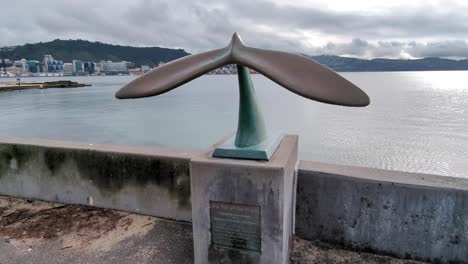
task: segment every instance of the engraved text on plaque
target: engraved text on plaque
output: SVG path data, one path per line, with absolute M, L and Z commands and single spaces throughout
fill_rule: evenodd
M 216 247 L 226 248 L 257 252 L 261 253 L 261 235 L 260 212 L 260 207 L 258 206 L 247 205 L 210 201 L 210 213 L 211 231 L 212 245 Z

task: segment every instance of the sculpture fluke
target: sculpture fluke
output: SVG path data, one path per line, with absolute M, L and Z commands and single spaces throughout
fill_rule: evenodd
M 194 55 L 190 55 L 185 57 L 180 58 L 164 65 L 156 68 L 136 79 L 130 82 L 118 91 L 115 96 L 120 99 L 148 97 L 161 94 L 171 90 L 210 71 L 225 65 L 224 49 L 218 49 Z
M 225 48 L 187 56 L 158 67 L 129 83 L 117 92 L 116 97 L 121 99 L 147 97 L 161 94 L 171 90 L 212 70 L 228 64 L 234 64 L 243 65 L 265 75 L 273 81 L 293 92 L 307 98 L 326 103 L 347 106 L 367 106 L 370 101 L 368 96 L 359 88 L 333 71 L 306 57 L 289 53 L 248 47 L 243 44 L 239 36 L 235 32 L 229 45 Z

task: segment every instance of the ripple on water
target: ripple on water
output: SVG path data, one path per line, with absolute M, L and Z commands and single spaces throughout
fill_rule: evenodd
M 342 73 L 368 93 L 372 104 L 365 108 L 350 108 L 327 105 L 307 100 L 284 89 L 260 75 L 253 76 L 257 93 L 269 127 L 289 133 L 300 134 L 300 158 L 322 162 L 463 177 L 468 177 L 468 103 L 468 72 L 395 72 L 391 73 Z M 92 83 L 93 87 L 70 89 L 55 89 L 6 92 L 0 93 L 0 135 L 123 144 L 156 145 L 175 148 L 203 150 L 236 129 L 238 100 L 236 76 L 205 76 L 161 96 L 137 100 L 116 100 L 113 93 L 133 78 L 126 76 L 111 77 L 77 77 L 72 79 L 86 83 Z

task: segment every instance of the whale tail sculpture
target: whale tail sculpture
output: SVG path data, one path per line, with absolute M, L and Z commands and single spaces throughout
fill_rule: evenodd
M 245 46 L 237 33 L 233 34 L 231 42 L 224 48 L 187 56 L 158 67 L 127 84 L 117 92 L 115 96 L 120 99 L 146 97 L 159 95 L 169 91 L 219 67 L 229 64 L 237 64 L 240 94 L 240 98 L 238 128 L 235 140 L 228 141 L 226 146 L 222 146 L 215 150 L 214 156 L 268 160 L 278 145 L 280 141 L 268 137 L 266 128 L 258 105 L 255 98 L 255 93 L 248 68 L 252 69 L 264 75 L 273 81 L 291 91 L 306 98 L 325 103 L 353 107 L 367 106 L 370 102 L 369 97 L 359 88 L 333 71 L 310 59 L 300 55 L 277 51 L 253 48 Z

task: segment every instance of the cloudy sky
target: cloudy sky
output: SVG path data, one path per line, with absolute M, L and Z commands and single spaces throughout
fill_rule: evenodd
M 390 58 L 412 58 L 429 57 L 468 58 L 468 0 L 445 0 L 441 1 L 423 0 L 388 0 L 382 1 L 372 0 L 296 0 L 205 0 L 201 1 L 185 0 L 83 0 L 75 1 L 53 0 L 16 0 L 2 5 L 0 19 L 0 46 L 6 46 L 49 41 L 55 39 L 83 39 L 123 45 L 142 46 L 158 46 L 184 49 L 190 52 L 197 52 L 221 47 L 227 44 L 233 31 L 239 32 L 245 43 L 252 46 L 277 49 L 309 54 L 330 54 L 363 58 L 385 57 Z

